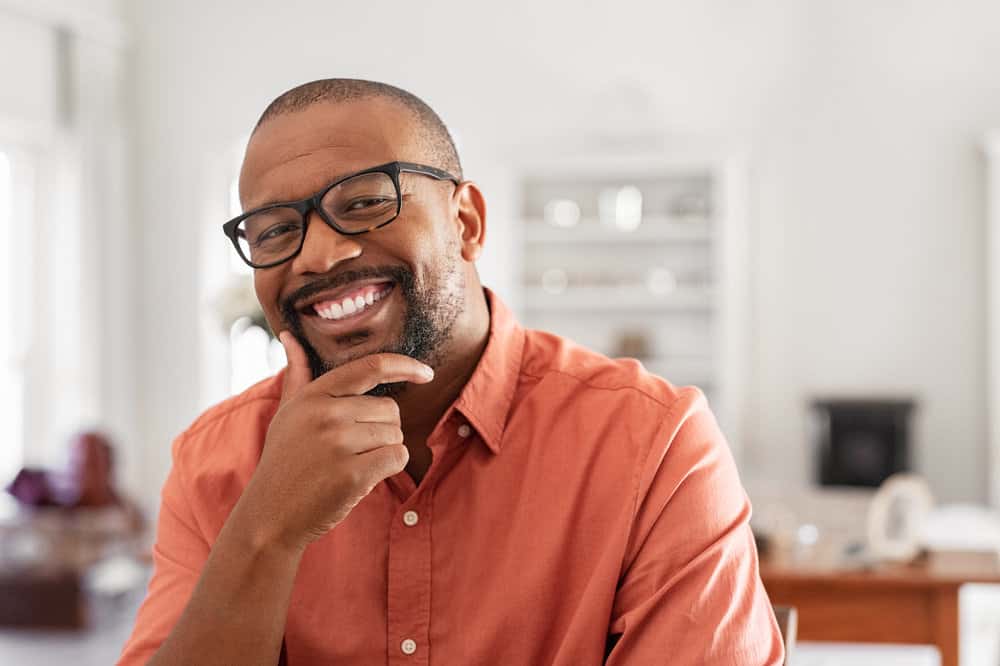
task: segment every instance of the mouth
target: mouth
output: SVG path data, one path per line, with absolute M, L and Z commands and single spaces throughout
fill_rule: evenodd
M 395 290 L 395 283 L 383 280 L 378 282 L 349 285 L 343 288 L 315 295 L 297 308 L 303 319 L 324 335 L 342 336 L 356 330 L 362 325 L 372 326 L 378 323 L 386 309 L 386 303 Z

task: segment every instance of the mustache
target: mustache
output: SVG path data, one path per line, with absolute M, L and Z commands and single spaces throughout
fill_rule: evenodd
M 281 301 L 280 308 L 286 324 L 295 324 L 298 320 L 300 315 L 295 305 L 305 299 L 327 290 L 336 289 L 356 281 L 372 279 L 385 279 L 393 281 L 403 288 L 404 293 L 408 293 L 414 283 L 414 277 L 410 270 L 402 266 L 379 266 L 353 269 L 341 272 L 335 275 L 319 278 L 301 287 L 290 294 Z

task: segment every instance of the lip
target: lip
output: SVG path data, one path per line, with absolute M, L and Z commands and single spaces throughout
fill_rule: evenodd
M 344 293 L 360 286 L 365 286 L 369 284 L 391 284 L 389 290 L 380 300 L 369 306 L 363 312 L 339 320 L 325 319 L 317 314 L 310 306 L 304 314 L 303 321 L 323 336 L 343 336 L 361 327 L 368 326 L 376 326 L 380 323 L 376 318 L 387 312 L 386 305 L 395 298 L 396 284 L 385 280 L 375 283 L 358 284 L 345 291 L 338 289 Z M 321 298 L 309 300 L 314 302 L 325 299 Z M 338 292 L 328 292 L 334 295 Z
M 333 300 L 342 300 L 344 296 L 351 292 L 367 286 L 386 284 L 392 284 L 395 288 L 395 284 L 392 280 L 384 278 L 375 278 L 377 279 L 360 280 L 352 282 L 339 288 L 324 291 L 304 299 L 295 305 L 295 309 L 303 314 L 311 316 L 318 316 L 312 308 L 314 304 L 324 301 Z

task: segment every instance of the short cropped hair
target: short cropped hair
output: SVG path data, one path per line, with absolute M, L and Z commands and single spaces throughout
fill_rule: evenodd
M 420 98 L 405 90 L 385 83 L 358 79 L 333 78 L 318 80 L 299 85 L 285 92 L 271 102 L 262 114 L 255 127 L 254 132 L 269 119 L 284 114 L 303 110 L 316 103 L 323 102 L 342 103 L 377 98 L 386 99 L 399 105 L 411 113 L 416 121 L 419 138 L 436 164 L 431 165 L 447 170 L 459 179 L 463 178 L 460 160 L 454 141 L 448 129 L 437 113 Z

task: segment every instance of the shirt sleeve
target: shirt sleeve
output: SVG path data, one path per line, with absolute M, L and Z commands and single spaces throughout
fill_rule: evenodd
M 183 435 L 173 445 L 173 465 L 162 491 L 156 540 L 153 549 L 154 572 L 145 599 L 138 612 L 134 628 L 118 662 L 118 666 L 140 666 L 146 664 L 170 633 L 188 602 L 210 552 L 210 547 L 199 531 L 190 505 L 187 499 L 178 453 L 183 440 Z
M 667 663 L 678 666 L 781 666 L 784 656 L 783 644 L 771 605 L 760 579 L 756 551 L 749 524 L 751 506 L 740 482 L 732 456 L 703 395 L 695 389 L 686 389 L 669 409 L 639 475 L 635 512 L 622 574 L 611 617 L 607 666 Z

